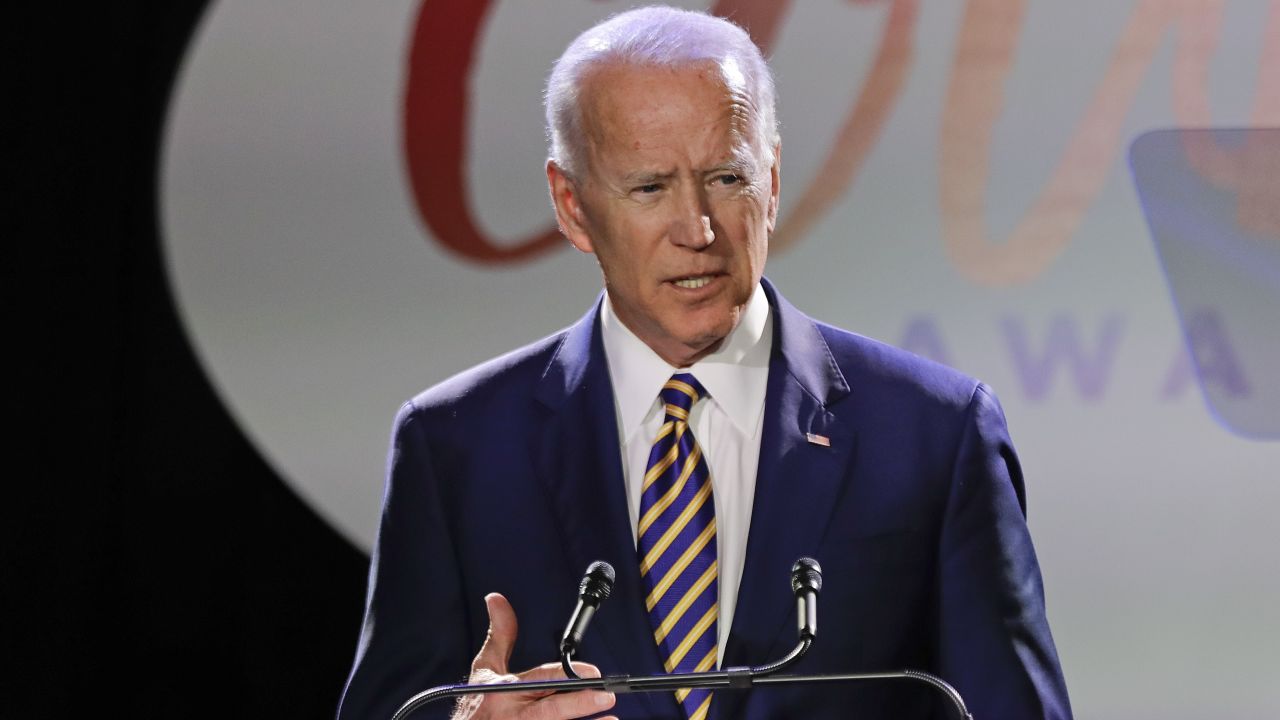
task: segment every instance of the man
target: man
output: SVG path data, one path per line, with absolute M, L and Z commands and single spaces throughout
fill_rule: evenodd
M 510 671 L 553 661 L 581 573 L 592 560 L 607 559 L 618 571 L 613 596 L 600 610 L 577 656 L 597 663 L 579 672 L 644 674 L 764 663 L 782 656 L 796 641 L 788 570 L 797 556 L 812 555 L 825 566 L 820 637 L 796 672 L 858 672 L 909 667 L 933 671 L 955 684 L 977 718 L 1069 718 L 1067 695 L 1044 613 L 1039 571 L 1024 521 L 1021 473 L 995 397 L 972 379 L 905 353 L 808 319 L 761 279 L 779 201 L 779 148 L 770 71 L 744 31 L 718 18 L 665 8 L 646 8 L 615 17 L 579 36 L 559 60 L 548 83 L 549 187 L 561 230 L 577 249 L 597 256 L 607 291 L 581 321 L 562 332 L 449 380 L 408 402 L 397 418 L 383 517 L 373 561 L 364 631 L 340 716 L 386 718 L 411 695 L 432 685 L 458 681 L 473 649 L 472 682 L 510 681 Z M 573 718 L 607 711 L 626 718 L 931 717 L 944 711 L 927 689 L 886 684 L 709 693 L 512 695 L 475 696 L 457 708 L 457 717 Z M 521 673 L 521 679 L 560 677 L 550 664 Z

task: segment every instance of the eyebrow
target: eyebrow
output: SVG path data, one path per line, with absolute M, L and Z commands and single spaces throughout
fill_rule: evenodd
M 630 186 L 645 185 L 661 181 L 668 180 L 674 176 L 675 172 L 647 171 L 638 171 L 624 176 L 623 183 Z
M 751 148 L 735 143 L 729 158 L 703 173 L 710 173 L 727 170 L 743 175 L 751 175 L 758 171 L 759 163 L 759 158 Z
M 727 171 L 742 175 L 751 175 L 756 168 L 756 164 L 748 154 L 736 154 L 723 162 L 706 169 L 696 170 L 695 174 L 703 176 Z M 638 186 L 667 181 L 674 177 L 677 173 L 673 171 L 654 171 L 646 170 L 631 173 L 623 177 L 623 184 L 630 186 Z
M 736 154 L 732 158 L 705 171 L 704 174 L 714 173 L 724 171 L 730 171 L 742 175 L 748 175 L 754 172 L 756 168 L 756 164 L 751 157 Z

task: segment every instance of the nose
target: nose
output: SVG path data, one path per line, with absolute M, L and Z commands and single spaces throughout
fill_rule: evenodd
M 704 249 L 712 244 L 715 238 L 708 206 L 700 190 L 689 189 L 679 195 L 669 236 L 674 244 L 696 250 Z

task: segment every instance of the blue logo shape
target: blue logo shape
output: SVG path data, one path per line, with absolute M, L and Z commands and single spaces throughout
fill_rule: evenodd
M 1129 159 L 1138 195 L 1177 310 L 1190 360 L 1187 371 L 1194 374 L 1210 411 L 1227 430 L 1249 439 L 1280 439 L 1280 129 L 1175 129 L 1146 132 L 1130 145 Z

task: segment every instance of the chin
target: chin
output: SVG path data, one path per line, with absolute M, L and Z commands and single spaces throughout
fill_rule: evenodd
M 712 349 L 729 335 L 735 327 L 734 316 L 731 315 L 716 322 L 710 323 L 703 322 L 693 326 L 686 326 L 686 331 L 681 339 L 682 344 L 691 349 L 696 349 L 699 353 Z

